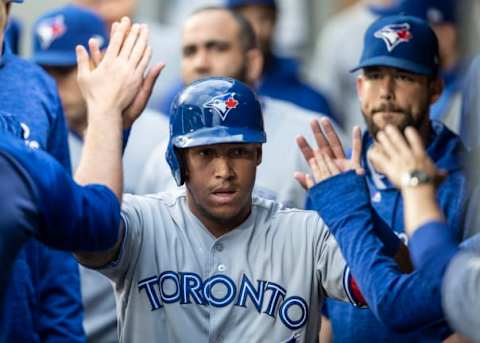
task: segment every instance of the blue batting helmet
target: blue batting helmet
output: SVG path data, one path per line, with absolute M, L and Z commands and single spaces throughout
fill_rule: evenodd
M 194 82 L 179 93 L 173 102 L 170 111 L 170 135 L 168 147 L 166 153 L 166 158 L 178 187 L 185 182 L 181 167 L 180 159 L 176 149 L 180 149 L 206 145 L 225 143 L 262 143 L 266 142 L 261 106 L 253 90 L 241 82 L 231 78 L 221 77 L 211 77 Z

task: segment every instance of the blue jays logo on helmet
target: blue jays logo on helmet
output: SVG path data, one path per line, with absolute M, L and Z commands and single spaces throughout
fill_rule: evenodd
M 214 97 L 204 104 L 204 107 L 212 109 L 216 111 L 223 121 L 225 120 L 229 112 L 233 109 L 237 108 L 239 104 L 239 101 L 235 99 L 235 93 L 227 93 Z
M 402 24 L 396 24 L 388 25 L 377 31 L 374 35 L 376 38 L 383 39 L 386 45 L 389 52 L 395 49 L 398 45 L 402 43 L 409 42 L 413 37 L 410 30 L 410 26 L 407 22 Z
M 65 34 L 67 30 L 65 23 L 65 19 L 63 15 L 59 15 L 54 17 L 43 20 L 38 26 L 37 33 L 40 38 L 42 48 L 46 49 L 58 38 Z

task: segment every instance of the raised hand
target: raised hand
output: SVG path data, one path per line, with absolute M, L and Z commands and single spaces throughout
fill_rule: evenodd
M 300 184 L 306 189 L 312 188 L 315 184 L 340 173 L 350 170 L 355 170 L 359 175 L 364 174 L 364 170 L 361 166 L 361 130 L 357 127 L 354 128 L 352 134 L 352 155 L 350 159 L 346 157 L 340 140 L 334 129 L 332 124 L 328 118 L 324 117 L 319 120 L 315 120 L 311 122 L 311 127 L 317 144 L 317 148 L 313 149 L 303 135 L 297 138 L 297 143 L 305 159 L 311 167 L 312 175 L 299 172 L 295 172 L 295 177 Z
M 140 88 L 132 102 L 122 113 L 123 121 L 123 127 L 126 128 L 131 127 L 136 119 L 138 118 L 145 108 L 152 92 L 157 79 L 165 65 L 162 62 L 153 66 L 146 74 L 143 80 Z M 102 59 L 102 54 L 100 50 L 98 41 L 93 38 L 89 42 L 89 48 L 91 55 L 91 62 L 95 68 L 99 65 Z M 118 28 L 118 24 L 114 24 L 112 27 L 111 37 L 115 32 Z M 148 51 L 148 54 L 151 54 L 150 47 L 147 47 Z
M 446 175 L 446 173 L 438 170 L 433 162 L 428 156 L 418 133 L 413 127 L 407 127 L 404 132 L 405 138 L 396 127 L 390 125 L 377 134 L 377 141 L 374 146 L 368 153 L 368 158 L 376 170 L 387 176 L 392 183 L 398 188 L 401 189 L 405 179 L 412 171 L 419 171 L 424 173 L 432 179 L 436 183 L 440 182 Z
M 128 18 L 122 18 L 121 22 L 113 24 L 111 39 L 103 58 L 98 49 L 98 45 L 93 39 L 89 44 L 92 52 L 90 57 L 84 47 L 77 46 L 78 74 L 78 80 L 80 88 L 88 106 L 90 113 L 101 113 L 100 109 L 105 109 L 105 115 L 122 113 L 126 122 L 130 125 L 143 110 L 150 94 L 154 83 L 162 68 L 161 64 L 155 67 L 144 77 L 151 55 L 151 50 L 148 44 L 148 29 L 146 25 L 132 24 Z M 96 111 L 90 111 L 93 107 Z

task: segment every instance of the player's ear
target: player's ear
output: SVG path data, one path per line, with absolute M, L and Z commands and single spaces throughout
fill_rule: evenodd
M 364 79 L 362 74 L 361 74 L 356 77 L 356 86 L 357 96 L 360 101 L 363 97 L 363 91 L 364 83 Z
M 246 73 L 247 83 L 252 84 L 256 83 L 259 80 L 263 70 L 264 59 L 260 49 L 255 48 L 253 49 L 249 49 L 246 53 Z
M 262 160 L 262 147 L 260 144 L 257 148 L 257 166 L 261 164 Z
M 429 80 L 430 96 L 430 104 L 434 103 L 438 100 L 441 95 L 443 91 L 444 85 L 443 78 L 442 80 L 439 76 Z

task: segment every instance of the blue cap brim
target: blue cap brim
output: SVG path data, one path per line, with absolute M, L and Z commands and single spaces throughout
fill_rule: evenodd
M 429 76 L 433 75 L 437 72 L 432 68 L 428 68 L 415 63 L 398 58 L 394 57 L 386 56 L 380 56 L 371 58 L 364 61 L 354 68 L 349 71 L 352 73 L 364 68 L 369 67 L 391 67 L 400 69 L 417 74 Z
M 77 63 L 76 52 L 50 52 L 41 52 L 35 53 L 32 57 L 32 61 L 39 65 L 52 66 L 75 66 Z
M 176 137 L 172 142 L 175 147 L 180 148 L 187 148 L 206 145 L 232 143 L 266 143 L 266 133 L 244 128 L 214 127 L 212 128 L 206 128 L 198 130 L 194 132 Z

